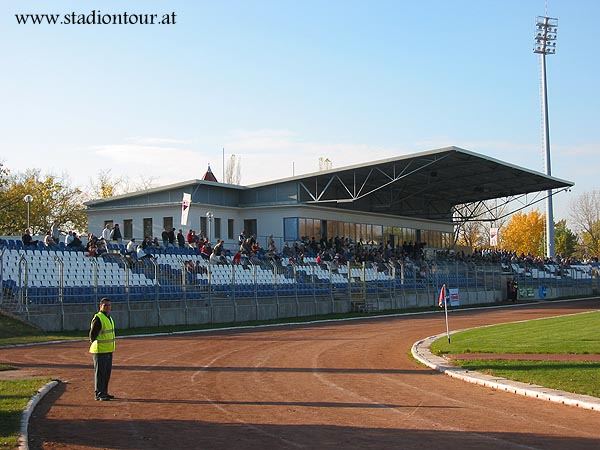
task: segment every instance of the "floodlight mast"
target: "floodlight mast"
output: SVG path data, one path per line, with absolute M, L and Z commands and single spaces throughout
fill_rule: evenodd
M 544 136 L 546 175 L 551 175 L 550 141 L 548 115 L 547 81 L 546 76 L 546 55 L 556 54 L 556 41 L 557 35 L 558 19 L 544 16 L 537 16 L 536 21 L 535 42 L 534 53 L 540 54 L 541 58 L 542 97 L 543 119 L 543 130 Z M 551 189 L 547 191 L 546 210 L 546 256 L 552 259 L 555 255 L 552 191 Z

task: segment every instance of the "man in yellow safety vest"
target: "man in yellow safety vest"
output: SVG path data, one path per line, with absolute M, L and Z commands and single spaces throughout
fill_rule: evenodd
M 99 312 L 94 315 L 91 322 L 89 337 L 91 343 L 89 351 L 93 356 L 95 376 L 95 399 L 99 401 L 109 401 L 115 397 L 108 393 L 108 386 L 111 374 L 113 353 L 115 350 L 115 328 L 113 319 L 110 315 L 111 309 L 111 300 L 105 297 L 100 300 L 99 307 Z

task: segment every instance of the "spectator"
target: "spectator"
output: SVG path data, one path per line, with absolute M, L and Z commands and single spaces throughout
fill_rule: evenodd
M 196 238 L 194 230 L 190 229 L 187 234 L 186 239 L 189 246 L 189 247 L 194 248 L 196 247 Z
M 175 233 L 175 228 L 172 228 L 168 233 L 168 242 L 170 247 L 175 247 L 176 236 Z
M 106 242 L 110 241 L 111 237 L 112 230 L 111 229 L 111 225 L 110 223 L 106 223 L 105 227 L 102 231 L 101 236 Z
M 135 238 L 132 238 L 128 243 L 126 247 L 126 255 L 130 255 L 135 254 L 137 249 L 138 245 L 135 240 Z
M 99 256 L 103 254 L 108 252 L 107 247 L 107 241 L 103 238 L 102 238 L 98 240 L 97 245 L 96 252 L 96 256 Z
M 51 226 L 50 230 L 52 238 L 56 246 L 60 241 L 60 230 L 59 230 L 57 221 L 54 221 Z
M 74 240 L 73 233 L 74 232 L 70 231 L 65 235 L 64 243 L 66 247 L 70 247 L 70 245 L 73 241 Z
M 169 233 L 166 228 L 162 231 L 162 232 L 161 236 L 163 245 L 164 248 L 168 247 L 169 241 Z
M 238 238 L 238 242 L 240 246 L 242 245 L 247 238 L 245 230 L 242 230 Z
M 208 260 L 209 259 L 212 252 L 212 249 L 209 241 L 206 241 L 202 247 L 200 253 L 203 258 Z
M 78 249 L 82 249 L 83 247 L 81 239 L 79 238 L 75 232 L 71 232 L 72 234 L 72 241 L 66 246 L 69 248 Z
M 178 245 L 180 248 L 184 248 L 185 246 L 185 238 L 183 234 L 181 229 L 180 229 L 177 234 L 177 241 Z
M 53 238 L 52 239 L 51 230 L 48 230 L 44 238 L 44 245 L 48 248 L 52 248 L 56 246 L 57 245 Z
M 151 255 L 147 253 L 146 252 L 144 248 L 141 247 L 143 246 L 137 246 L 136 251 L 136 253 L 137 259 L 141 259 L 150 257 Z
M 26 229 L 25 232 L 22 237 L 22 241 L 25 247 L 33 245 L 37 245 L 38 241 L 39 240 L 32 240 L 30 229 Z
M 118 224 L 114 224 L 114 226 L 110 236 L 111 240 L 115 241 L 120 244 L 122 241 L 122 235 Z

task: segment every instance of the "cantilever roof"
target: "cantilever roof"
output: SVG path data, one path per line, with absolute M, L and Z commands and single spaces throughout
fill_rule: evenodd
M 301 186 L 299 199 L 303 202 L 319 204 L 367 212 L 379 212 L 433 219 L 450 219 L 453 205 L 505 197 L 512 197 L 537 192 L 570 187 L 574 183 L 456 147 L 448 147 L 439 149 L 323 171 L 247 186 L 252 189 L 261 188 L 283 183 L 296 182 Z

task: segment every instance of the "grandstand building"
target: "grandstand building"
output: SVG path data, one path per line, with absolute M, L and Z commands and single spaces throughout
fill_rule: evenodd
M 508 286 L 517 287 L 517 298 L 553 298 L 598 292 L 598 278 L 590 265 L 562 267 L 552 263 L 533 267 L 486 262 L 469 262 L 444 257 L 427 259 L 414 254 L 389 259 L 354 261 L 319 261 L 313 253 L 294 258 L 247 257 L 235 264 L 231 256 L 213 262 L 193 248 L 155 247 L 150 258 L 127 255 L 124 246 L 110 243 L 107 252 L 97 257 L 63 244 L 47 247 L 41 242 L 27 246 L 18 238 L 0 239 L 0 309 L 14 313 L 48 331 L 88 328 L 90 315 L 103 295 L 114 301 L 113 314 L 120 325 L 131 328 L 161 325 L 242 322 L 360 311 L 378 311 L 429 307 L 435 304 L 441 284 L 460 291 L 461 306 L 497 302 L 508 299 Z M 501 198 L 505 205 L 514 200 L 519 208 L 536 201 L 539 191 L 567 189 L 571 183 L 454 147 L 441 149 L 246 186 L 219 184 L 210 170 L 203 178 L 88 203 L 89 229 L 98 233 L 108 221 L 121 224 L 125 239 L 161 235 L 164 228 L 194 229 L 234 245 L 241 229 L 260 238 L 271 235 L 290 243 L 306 236 L 318 238 L 350 237 L 354 241 L 426 242 L 428 247 L 447 247 L 456 217 L 455 205 L 466 205 L 458 219 L 469 220 L 481 201 Z M 192 195 L 188 226 L 180 226 L 183 193 Z
M 453 206 L 460 204 L 476 203 L 487 199 L 502 198 L 516 199 L 528 194 L 570 187 L 573 183 L 519 167 L 456 147 L 440 149 L 244 186 L 231 185 L 217 182 L 210 169 L 202 180 L 191 180 L 147 190 L 87 202 L 89 231 L 99 233 L 107 223 L 120 223 L 125 239 L 160 236 L 164 229 L 194 229 L 213 239 L 223 239 L 229 245 L 237 244 L 237 236 L 244 229 L 248 235 L 255 235 L 264 246 L 266 236 L 273 235 L 279 243 L 296 241 L 305 236 L 319 238 L 349 237 L 355 241 L 391 242 L 396 245 L 406 242 L 426 242 L 430 248 L 446 248 L 450 243 L 453 230 Z M 181 225 L 181 205 L 184 192 L 191 195 L 191 206 L 187 225 Z

